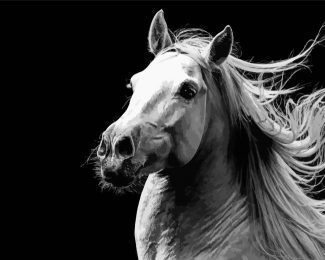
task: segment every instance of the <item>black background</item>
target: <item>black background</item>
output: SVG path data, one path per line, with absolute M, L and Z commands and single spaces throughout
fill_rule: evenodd
M 50 256 L 77 258 L 91 252 L 91 259 L 137 259 L 133 232 L 139 194 L 130 194 L 119 196 L 101 190 L 94 176 L 93 165 L 85 163 L 91 151 L 98 143 L 101 132 L 123 113 L 122 107 L 130 93 L 125 87 L 126 80 L 135 73 L 145 68 L 153 56 L 147 52 L 147 35 L 150 23 L 155 13 L 162 8 L 168 25 L 173 30 L 185 27 L 202 28 L 215 35 L 229 23 L 233 28 L 235 40 L 241 47 L 241 58 L 258 62 L 283 59 L 299 52 L 308 40 L 314 38 L 325 20 L 323 3 L 275 2 L 264 3 L 250 2 L 178 2 L 174 3 L 144 2 L 110 2 L 23 3 L 1 3 L 3 55 L 7 57 L 2 76 L 9 76 L 8 90 L 12 92 L 15 101 L 6 108 L 16 115 L 10 119 L 19 123 L 20 142 L 24 143 L 18 152 L 32 157 L 22 171 L 21 166 L 17 172 L 22 172 L 21 179 L 29 179 L 26 192 L 18 197 L 14 207 L 20 211 L 16 221 L 20 223 L 19 233 L 13 237 L 13 243 L 29 245 L 11 253 L 28 252 L 46 259 Z M 325 47 L 317 46 L 309 59 L 313 71 L 303 71 L 293 78 L 292 83 L 312 83 L 305 88 L 307 94 L 315 84 L 325 85 L 324 67 L 325 63 Z

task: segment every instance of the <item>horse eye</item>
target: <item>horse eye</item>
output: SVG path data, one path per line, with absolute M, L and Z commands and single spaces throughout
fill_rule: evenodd
M 126 88 L 129 89 L 133 90 L 133 85 L 131 80 L 129 79 L 124 80 L 126 81 L 125 84 L 126 84 Z
M 186 83 L 182 84 L 182 85 L 180 89 L 179 94 L 179 95 L 183 97 L 183 98 L 187 100 L 191 100 L 196 95 L 196 91 L 189 83 Z

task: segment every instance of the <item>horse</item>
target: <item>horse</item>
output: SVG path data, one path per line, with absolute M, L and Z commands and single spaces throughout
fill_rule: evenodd
M 124 114 L 103 132 L 97 153 L 101 186 L 119 193 L 133 191 L 143 176 L 147 177 L 138 206 L 134 230 L 138 259 L 196 259 L 241 260 L 271 259 L 284 260 L 302 259 L 325 260 L 325 200 L 313 199 L 314 188 L 324 179 L 325 160 L 325 89 L 321 88 L 295 101 L 289 96 L 301 88 L 297 86 L 289 88 L 285 85 L 294 73 L 307 66 L 306 61 L 313 47 L 324 40 L 319 31 L 316 38 L 308 43 L 298 55 L 277 62 L 263 63 L 248 62 L 236 57 L 232 28 L 228 25 L 214 37 L 202 29 L 183 29 L 175 33 L 169 31 L 162 9 L 154 15 L 148 34 L 148 47 L 154 58 L 144 70 L 133 75 L 126 86 L 134 91 Z

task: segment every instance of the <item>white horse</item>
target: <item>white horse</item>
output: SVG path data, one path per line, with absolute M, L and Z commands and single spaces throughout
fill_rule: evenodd
M 299 99 L 296 103 L 290 99 L 286 101 L 284 113 L 279 107 L 277 101 L 299 88 L 285 88 L 284 74 L 295 71 L 305 64 L 306 58 L 314 46 L 325 39 L 318 36 L 297 56 L 274 63 L 258 64 L 244 61 L 232 55 L 233 37 L 230 25 L 214 37 L 201 30 L 184 30 L 174 36 L 168 29 L 161 10 L 153 18 L 149 33 L 149 47 L 155 58 L 146 69 L 132 76 L 128 87 L 133 88 L 133 94 L 126 112 L 104 132 L 97 152 L 100 168 L 99 173 L 103 186 L 121 192 L 133 189 L 141 176 L 149 174 L 139 201 L 135 227 L 136 246 L 139 259 L 243 259 L 299 259 L 325 260 L 325 254 L 325 201 L 313 199 L 307 195 L 316 185 L 320 173 L 325 167 L 325 90 L 321 89 Z

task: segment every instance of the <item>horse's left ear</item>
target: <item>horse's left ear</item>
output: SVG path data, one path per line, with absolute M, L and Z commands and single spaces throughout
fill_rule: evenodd
M 226 59 L 231 52 L 233 43 L 233 35 L 231 27 L 228 24 L 224 29 L 224 30 L 217 34 L 213 39 L 209 45 L 208 45 L 206 53 L 206 59 L 210 62 L 212 62 L 218 65 L 222 64 Z
M 171 45 L 172 41 L 170 36 L 168 32 L 168 28 L 165 20 L 163 10 L 159 10 L 155 15 L 151 23 L 148 36 L 149 51 L 156 55 L 159 51 Z

